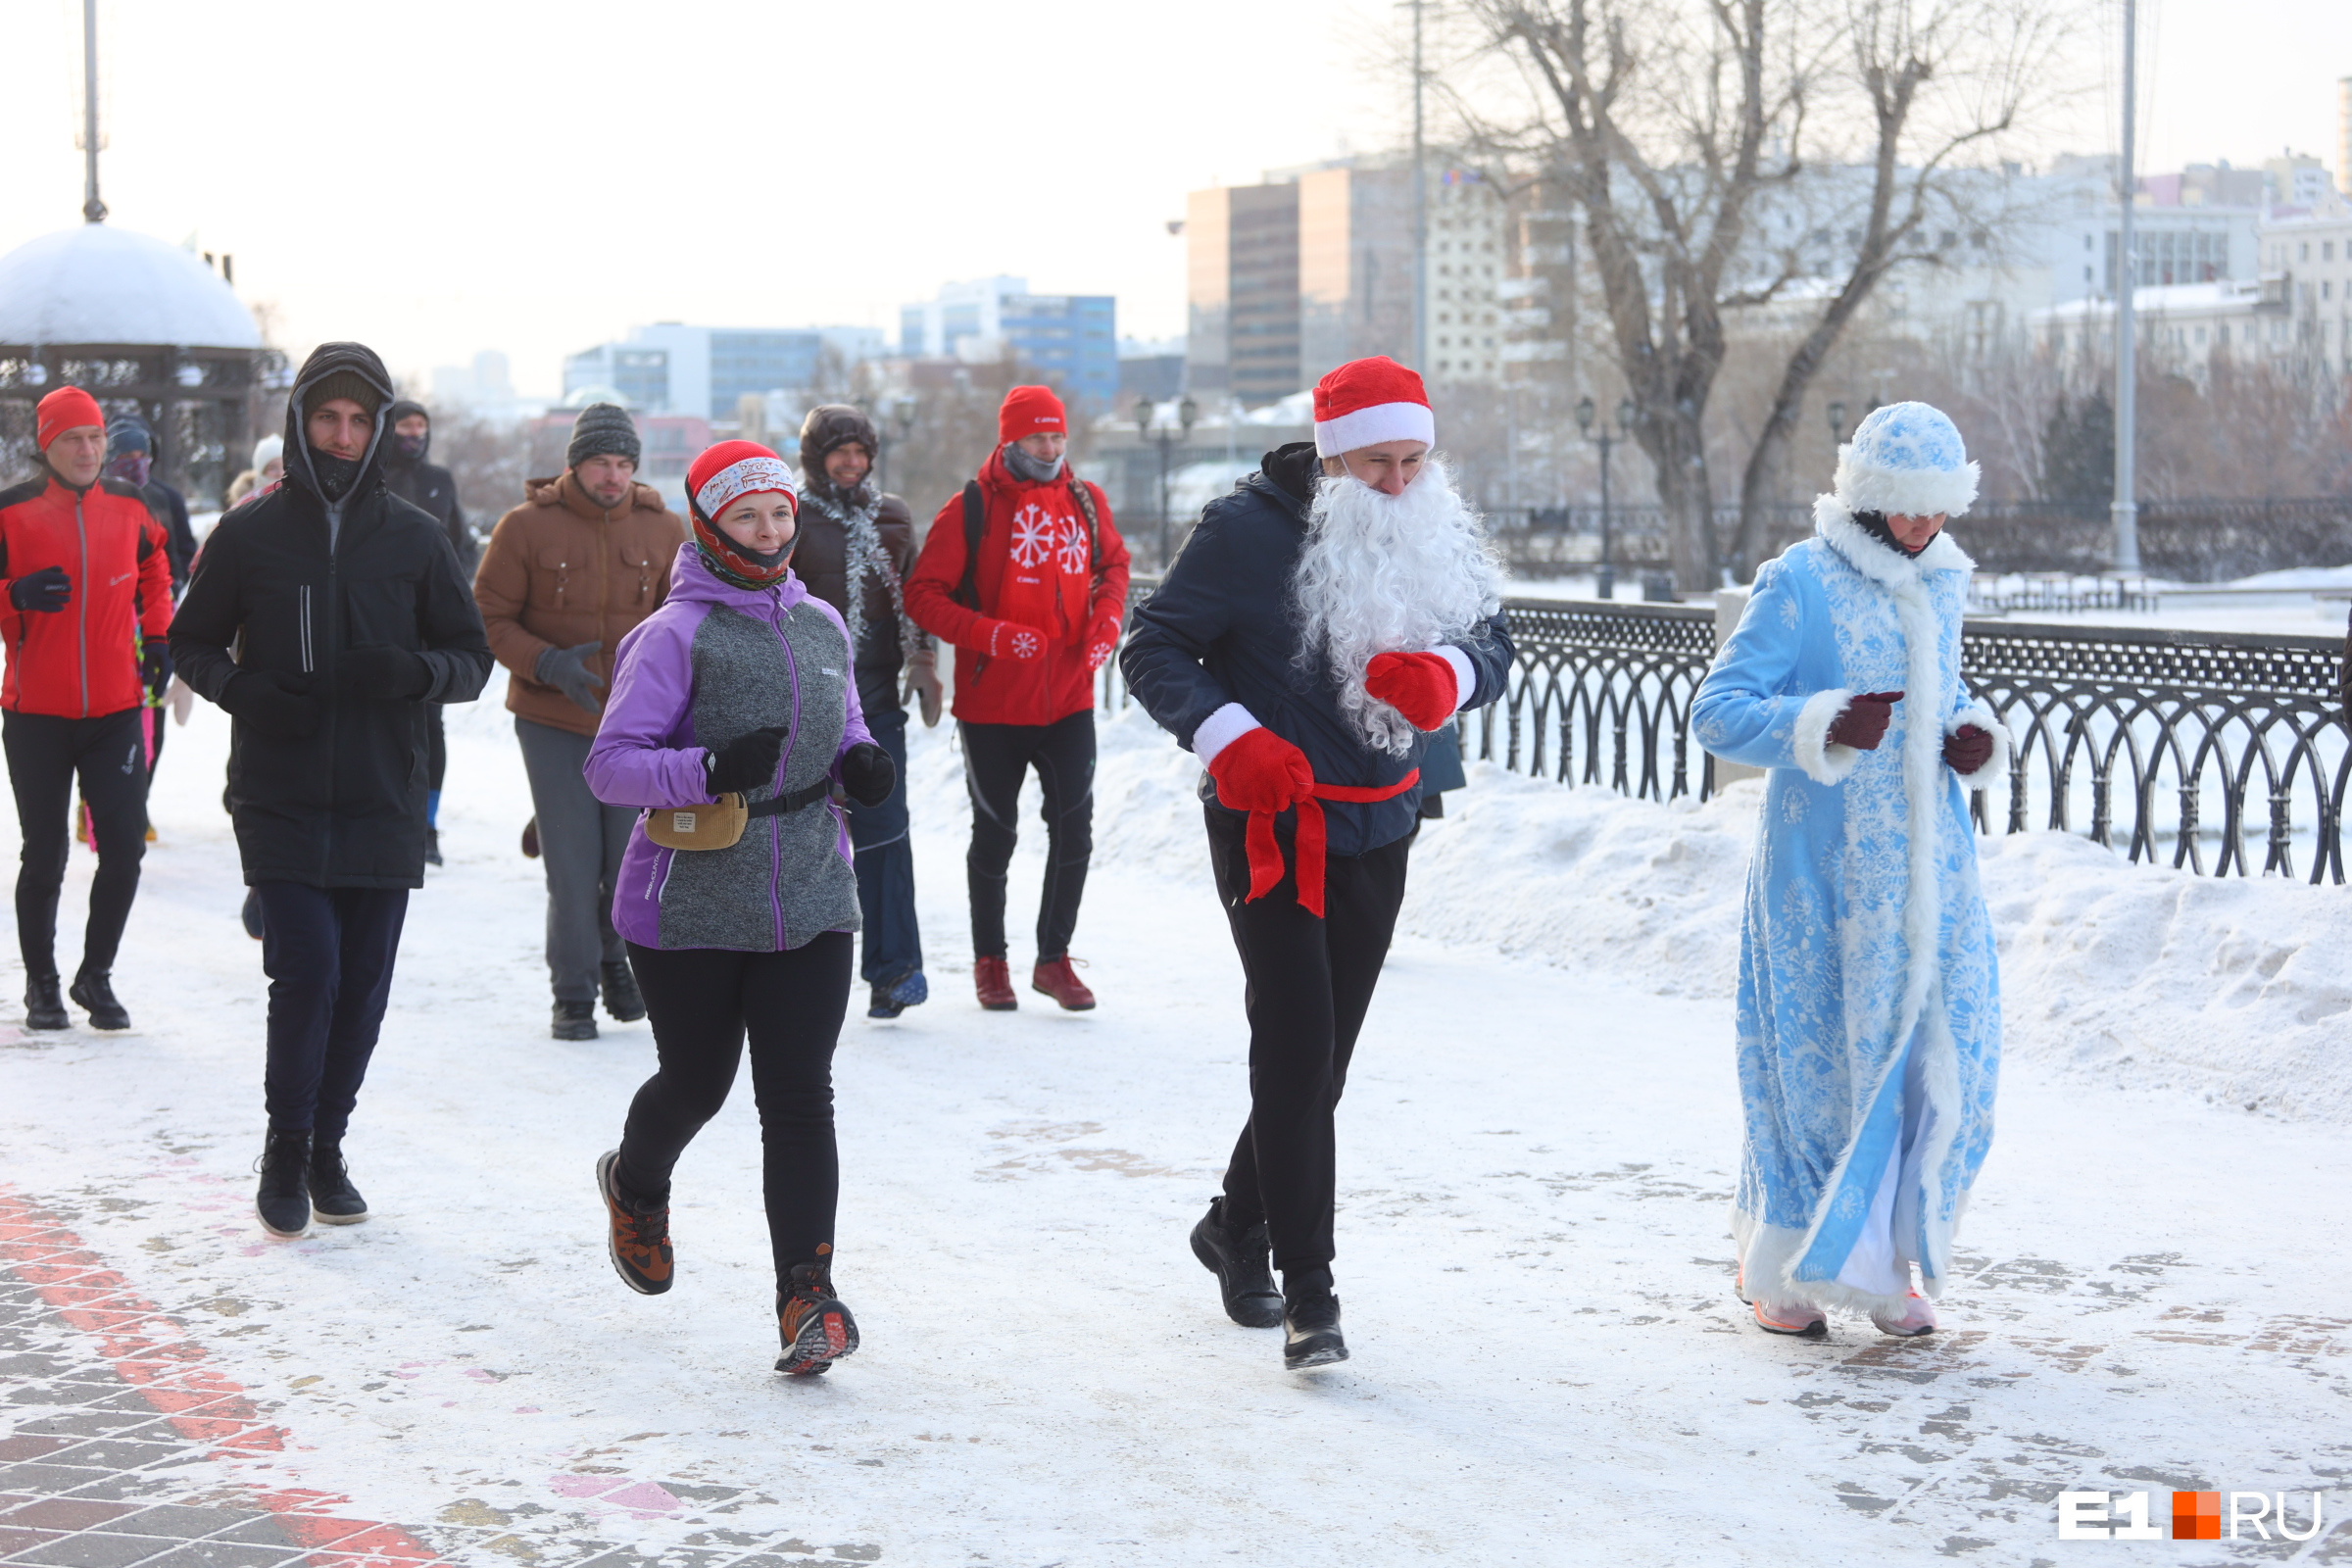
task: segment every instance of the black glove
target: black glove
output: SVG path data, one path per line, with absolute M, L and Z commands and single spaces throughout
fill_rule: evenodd
M 150 694 L 160 702 L 172 678 L 172 666 L 166 642 L 159 638 L 147 640 L 142 647 L 141 662 L 143 681 Z
M 9 600 L 19 611 L 34 612 L 59 612 L 68 606 L 72 593 L 72 581 L 63 566 L 51 565 L 17 579 L 10 585 Z
M 713 796 L 732 792 L 741 793 L 772 783 L 789 730 L 785 725 L 772 725 L 749 732 L 708 753 L 707 763 L 710 788 Z
M 535 661 L 534 675 L 539 682 L 556 687 L 578 707 L 590 713 L 601 713 L 602 704 L 599 693 L 607 683 L 587 667 L 588 657 L 602 650 L 600 640 L 565 648 L 549 648 Z
M 277 671 L 246 671 L 231 678 L 219 699 L 220 706 L 262 734 L 281 739 L 307 739 L 316 733 L 323 714 L 323 701 L 313 692 L 315 678 L 311 675 Z
M 426 662 L 417 653 L 387 646 L 363 646 L 345 651 L 338 667 L 337 689 L 341 696 L 366 699 L 410 700 L 421 698 L 430 687 L 432 672 Z
M 862 808 L 877 808 L 888 800 L 896 786 L 897 770 L 892 757 L 878 745 L 870 742 L 856 745 L 839 760 L 839 772 L 843 787 L 850 798 Z

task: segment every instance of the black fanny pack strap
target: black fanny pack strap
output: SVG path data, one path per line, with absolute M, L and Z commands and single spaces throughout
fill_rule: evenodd
M 754 818 L 795 812 L 829 797 L 832 790 L 832 781 L 828 776 L 801 789 L 749 805 L 746 816 Z

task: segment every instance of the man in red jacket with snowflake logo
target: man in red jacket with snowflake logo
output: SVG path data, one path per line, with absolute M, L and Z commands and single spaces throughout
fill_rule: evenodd
M 90 808 L 97 858 L 81 962 L 70 993 L 99 1030 L 128 1030 L 131 1018 L 111 990 L 111 969 L 137 888 L 145 844 L 149 760 L 141 721 L 145 698 L 170 681 L 171 665 L 165 641 L 173 611 L 167 537 L 135 486 L 102 476 L 107 448 L 104 412 L 89 392 L 66 385 L 42 398 L 35 413 L 40 475 L 0 493 L 0 634 L 7 646 L 6 681 L 0 688 L 0 728 L 20 819 L 24 854 L 15 898 L 20 942 L 26 977 L 26 1025 L 45 1030 L 70 1026 L 54 954 L 55 924 L 69 851 L 69 812 L 76 774 Z
M 909 618 L 956 649 L 954 699 L 975 819 L 967 859 L 978 1001 L 991 1011 L 1015 1008 L 1004 929 L 1006 872 L 1017 838 L 1016 803 L 1027 769 L 1038 770 L 1049 836 L 1049 860 L 1038 919 L 1033 988 L 1073 1011 L 1092 1008 L 1097 999 L 1077 978 L 1068 955 L 1091 855 L 1092 781 L 1095 768 L 1094 675 L 1115 651 L 1129 579 L 1129 558 L 1102 490 L 1066 471 L 1067 416 L 1061 401 L 1044 385 L 1010 389 L 1000 410 L 1000 446 L 960 495 L 939 510 L 903 594 Z

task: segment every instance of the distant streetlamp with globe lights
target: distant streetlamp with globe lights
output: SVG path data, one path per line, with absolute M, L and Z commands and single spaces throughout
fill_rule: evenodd
M 1613 435 L 1605 424 L 1593 435 L 1596 406 L 1589 394 L 1576 405 L 1575 412 L 1581 434 L 1598 445 L 1600 456 L 1601 545 L 1595 582 L 1597 598 L 1613 599 L 1615 571 L 1612 556 L 1611 455 L 1613 447 L 1629 437 L 1637 409 L 1630 398 L 1622 399 L 1617 409 L 1617 433 Z

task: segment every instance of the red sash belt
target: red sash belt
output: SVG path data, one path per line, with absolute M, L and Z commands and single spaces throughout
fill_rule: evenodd
M 1391 787 L 1362 787 L 1316 783 L 1308 796 L 1296 802 L 1297 900 L 1300 906 L 1320 919 L 1325 913 L 1326 820 L 1321 801 L 1367 805 L 1392 799 L 1416 786 L 1420 776 L 1418 767 Z M 1250 871 L 1250 902 L 1271 893 L 1283 875 L 1284 863 L 1274 828 L 1274 811 L 1250 812 L 1245 844 Z

